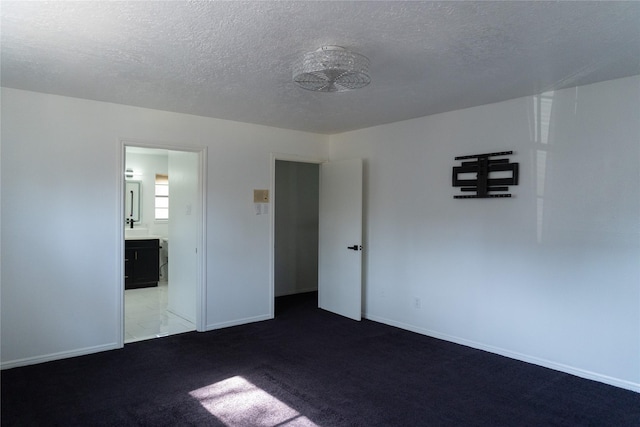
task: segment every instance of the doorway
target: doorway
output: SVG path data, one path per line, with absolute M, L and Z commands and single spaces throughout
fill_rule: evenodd
M 197 149 L 186 151 L 182 148 L 154 145 L 142 145 L 123 142 L 123 170 L 126 184 L 137 181 L 139 190 L 139 200 L 137 200 L 138 218 L 122 221 L 126 225 L 123 239 L 124 269 L 122 292 L 123 344 L 195 330 L 204 330 L 204 217 L 205 196 L 204 185 L 206 149 Z M 147 283 L 131 285 L 130 270 L 131 246 L 154 247 L 154 255 L 148 258 L 157 260 L 153 268 L 157 268 L 155 276 L 147 279 Z M 129 206 L 125 211 L 125 216 L 131 213 Z M 125 205 L 129 202 L 125 197 Z
M 271 253 L 271 298 L 274 302 L 271 306 L 271 317 L 275 317 L 276 271 L 282 267 L 282 263 L 276 260 L 275 251 L 282 252 L 275 236 L 276 221 L 280 221 L 278 209 L 278 194 L 276 182 L 278 161 L 287 161 L 299 163 L 314 163 L 318 168 L 317 198 L 318 202 L 317 279 L 317 307 L 355 320 L 361 320 L 363 288 L 362 284 L 363 190 L 363 160 L 358 158 L 328 162 L 284 157 L 272 154 L 272 187 L 274 191 L 274 212 L 271 231 L 272 248 Z M 299 251 L 306 251 L 308 247 L 300 246 Z M 291 222 L 284 222 L 285 227 L 291 227 Z M 302 191 L 308 191 L 309 187 L 301 186 Z
M 319 163 L 274 159 L 274 249 L 273 270 L 274 316 L 278 315 L 280 311 L 301 300 L 300 296 L 305 294 L 304 299 L 314 298 L 317 308 L 318 274 L 318 231 L 319 209 Z

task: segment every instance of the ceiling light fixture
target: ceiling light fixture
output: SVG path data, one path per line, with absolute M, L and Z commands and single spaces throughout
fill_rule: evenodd
M 319 92 L 340 92 L 352 90 L 367 86 L 371 81 L 369 73 L 369 60 L 363 55 L 349 51 L 339 46 L 325 46 L 313 52 L 306 53 L 300 61 L 294 65 L 293 76 L 294 82 L 304 89 Z

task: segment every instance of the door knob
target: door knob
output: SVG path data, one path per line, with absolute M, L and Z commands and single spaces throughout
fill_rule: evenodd
M 362 246 L 360 245 L 354 245 L 352 246 L 348 246 L 347 249 L 358 251 L 356 250 L 362 250 Z

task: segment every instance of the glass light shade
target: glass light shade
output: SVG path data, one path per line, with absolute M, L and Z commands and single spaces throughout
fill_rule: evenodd
M 293 79 L 303 89 L 322 92 L 341 92 L 366 87 L 371 81 L 369 73 L 369 60 L 364 56 L 337 46 L 325 46 L 313 52 L 308 53 L 294 66 Z

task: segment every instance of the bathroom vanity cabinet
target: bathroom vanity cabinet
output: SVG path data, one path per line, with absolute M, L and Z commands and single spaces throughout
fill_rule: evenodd
M 133 239 L 131 240 L 125 240 L 125 289 L 131 289 L 157 286 L 159 278 L 159 239 Z

